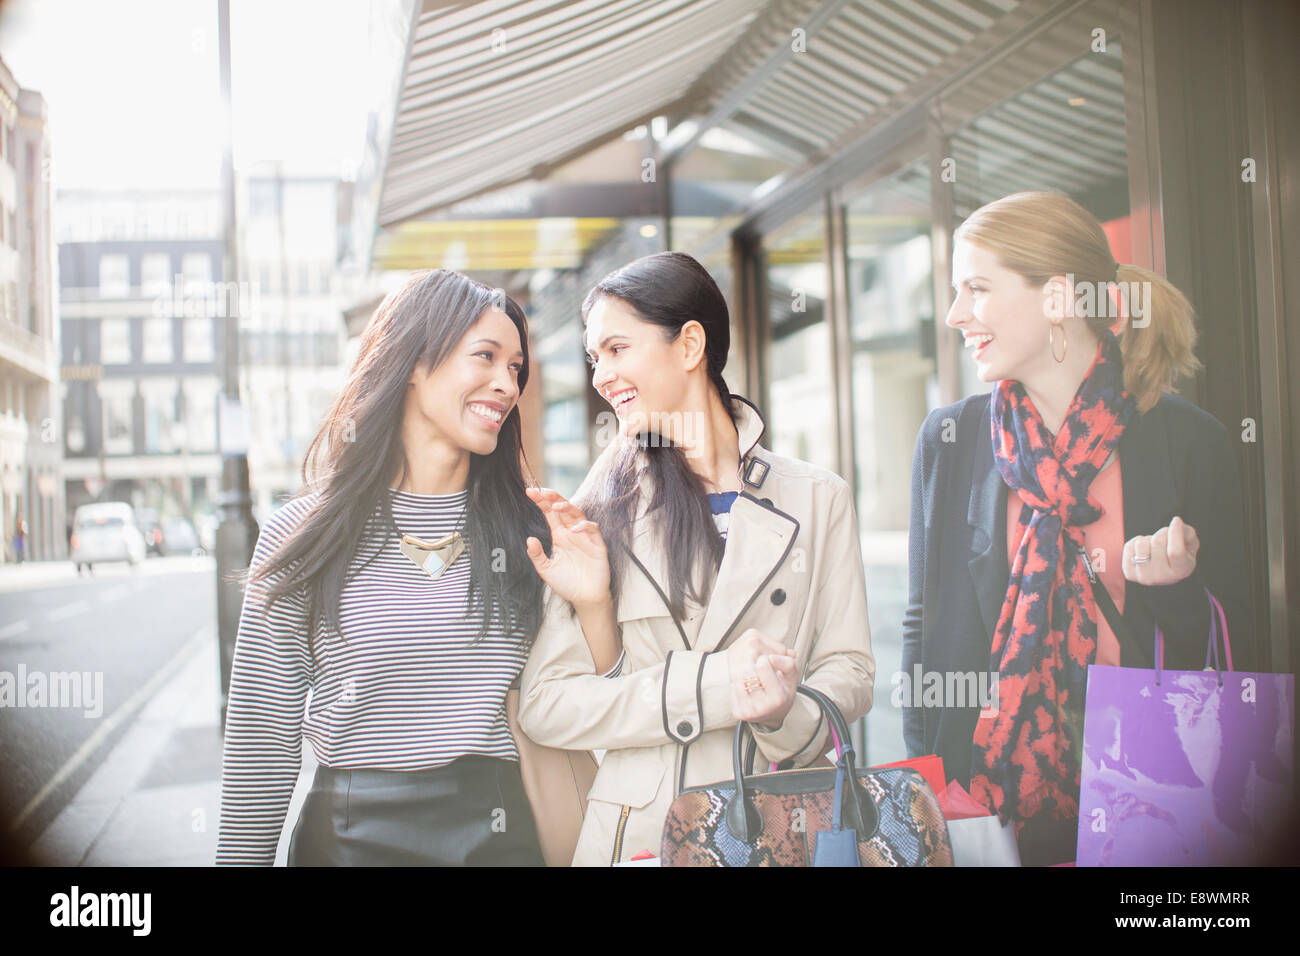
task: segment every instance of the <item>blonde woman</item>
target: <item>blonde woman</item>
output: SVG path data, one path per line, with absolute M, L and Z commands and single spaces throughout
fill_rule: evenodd
M 933 412 L 923 424 L 914 455 L 910 542 L 910 595 L 904 623 L 903 673 L 986 674 L 998 687 L 995 701 L 955 701 L 905 708 L 904 733 L 910 754 L 940 753 L 948 773 L 1004 820 L 1015 820 L 1024 864 L 1051 864 L 1075 859 L 1083 701 L 1089 664 L 1150 666 L 1155 624 L 1166 635 L 1166 667 L 1197 668 L 1203 663 L 1210 620 L 1209 590 L 1225 607 L 1240 667 L 1250 645 L 1241 504 L 1232 439 L 1218 420 L 1168 391 L 1177 377 L 1197 369 L 1192 307 L 1176 288 L 1154 272 L 1115 262 L 1099 222 L 1072 199 L 1051 193 L 1026 191 L 977 209 L 955 232 L 952 279 L 956 296 L 945 322 L 961 332 L 981 378 L 994 388 Z M 1116 335 L 1116 302 L 1128 306 Z M 1114 298 L 1116 282 L 1137 295 Z M 1095 592 L 1089 568 L 1105 590 Z

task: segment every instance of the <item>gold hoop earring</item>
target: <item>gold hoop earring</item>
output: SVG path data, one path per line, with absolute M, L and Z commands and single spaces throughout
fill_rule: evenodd
M 1068 343 L 1063 325 L 1061 329 L 1062 333 L 1063 347 L 1059 358 L 1055 353 L 1053 332 L 1056 327 L 1056 324 L 1049 324 L 1049 349 L 1055 361 L 1059 364 L 1064 362 L 1068 347 Z

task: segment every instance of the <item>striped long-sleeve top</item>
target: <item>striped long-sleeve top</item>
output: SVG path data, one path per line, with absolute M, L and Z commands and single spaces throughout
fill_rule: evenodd
M 494 627 L 477 645 L 478 618 L 465 615 L 470 563 L 468 550 L 435 581 L 398 549 L 401 532 L 434 541 L 458 528 L 468 494 L 426 495 L 390 490 L 395 530 L 376 508 L 354 557 L 339 602 L 341 637 L 317 627 L 314 655 L 308 655 L 306 595 L 296 592 L 266 608 L 263 585 L 251 585 L 245 595 L 232 671 L 226 721 L 217 863 L 272 864 L 300 766 L 302 738 L 308 739 L 319 762 L 331 768 L 413 770 L 442 766 L 467 753 L 519 759 L 504 713 L 505 694 L 526 661 L 523 643 Z M 316 496 L 309 495 L 286 504 L 268 520 L 259 538 L 251 565 L 255 571 L 315 506 Z

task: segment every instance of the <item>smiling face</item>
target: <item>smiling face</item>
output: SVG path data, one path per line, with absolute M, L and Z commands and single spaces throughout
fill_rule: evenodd
M 1008 379 L 1024 382 L 1051 370 L 1053 362 L 1047 343 L 1050 321 L 1046 307 L 1048 298 L 1043 289 L 1001 265 L 996 254 L 983 247 L 959 240 L 954 244 L 953 281 L 956 296 L 945 322 L 962 333 L 967 351 L 973 355 L 979 379 L 986 382 Z
M 443 443 L 449 452 L 468 452 L 487 456 L 495 450 L 502 423 L 515 407 L 519 396 L 519 376 L 524 360 L 519 333 L 514 323 L 504 312 L 488 308 L 435 369 L 416 368 L 412 374 L 404 413 L 403 434 L 420 436 L 416 440 Z
M 662 327 L 642 319 L 624 300 L 603 295 L 588 312 L 585 337 L 588 360 L 593 367 L 592 385 L 615 411 L 624 435 L 642 432 L 657 419 L 665 419 L 681 411 L 682 398 L 688 393 L 688 374 L 683 365 L 682 349 L 674 347 L 677 341 L 666 341 Z

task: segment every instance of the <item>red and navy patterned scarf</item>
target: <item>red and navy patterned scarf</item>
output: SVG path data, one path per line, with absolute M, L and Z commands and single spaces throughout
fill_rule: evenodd
M 1099 519 L 1102 510 L 1089 498 L 1088 488 L 1119 441 L 1136 405 L 1124 388 L 1120 348 L 1114 334 L 1107 331 L 1054 439 L 1019 381 L 1000 380 L 992 392 L 992 434 L 995 462 L 1005 482 L 1025 500 L 1016 525 L 1021 542 L 1011 562 L 1009 585 L 995 631 L 990 667 L 998 673 L 996 714 L 976 721 L 970 793 L 1004 821 L 1037 818 L 1065 820 L 1078 815 L 1081 732 L 1087 668 L 1095 659 L 1097 640 L 1096 605 L 1082 560 L 1062 560 L 1061 556 L 1083 551 L 1082 527 Z M 1066 536 L 1075 544 L 1074 552 L 1064 551 Z

